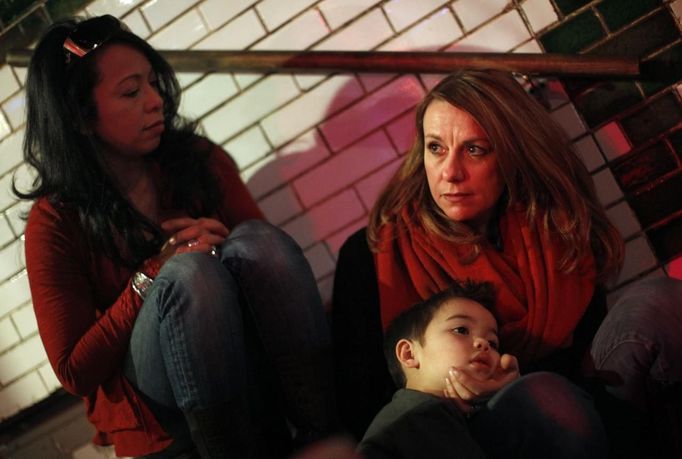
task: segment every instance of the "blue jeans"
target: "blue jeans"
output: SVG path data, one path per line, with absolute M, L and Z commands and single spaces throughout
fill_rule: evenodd
M 284 417 L 299 431 L 327 432 L 335 421 L 330 352 L 331 341 L 325 314 L 311 270 L 300 249 L 290 237 L 272 225 L 259 221 L 248 221 L 234 228 L 220 249 L 219 260 L 204 253 L 189 253 L 173 256 L 163 266 L 150 289 L 135 324 L 125 365 L 125 375 L 148 402 L 162 424 L 176 440 L 171 448 L 180 451 L 191 446 L 187 427 L 182 418 L 182 412 L 219 406 L 224 403 L 245 400 L 248 413 L 241 413 L 256 423 L 260 420 L 279 417 L 284 426 Z
M 680 437 L 682 430 L 682 281 L 670 278 L 657 278 L 636 283 L 623 294 L 610 310 L 595 336 L 590 351 L 594 375 L 604 383 L 607 391 L 617 399 L 636 410 L 632 417 L 634 421 L 645 419 L 651 421 L 640 429 L 639 436 L 650 445 L 659 444 L 667 457 L 682 457 L 682 441 Z M 630 438 L 621 438 L 624 442 Z
M 470 433 L 489 458 L 603 458 L 607 456 L 608 444 L 603 425 L 589 395 L 562 376 L 547 372 L 538 372 L 524 375 L 498 392 L 469 419 Z

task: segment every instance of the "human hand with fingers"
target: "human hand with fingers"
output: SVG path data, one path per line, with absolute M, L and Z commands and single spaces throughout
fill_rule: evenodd
M 472 412 L 475 406 L 484 403 L 500 390 L 507 385 L 520 377 L 518 361 L 513 355 L 507 354 L 503 354 L 500 359 L 500 362 L 494 374 L 489 378 L 482 380 L 477 378 L 463 369 L 451 368 L 445 378 L 445 382 L 444 397 L 453 401 L 462 412 L 467 413 Z
M 167 242 L 162 246 L 159 256 L 162 265 L 173 255 L 181 253 L 194 252 L 201 252 L 216 256 L 218 255 L 217 248 L 225 239 L 229 235 L 229 231 L 225 225 L 219 221 L 211 218 L 193 218 L 186 217 L 182 218 L 170 219 L 161 223 L 162 229 L 170 236 Z

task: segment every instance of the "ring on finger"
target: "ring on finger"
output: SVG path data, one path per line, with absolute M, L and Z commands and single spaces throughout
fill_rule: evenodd
M 210 255 L 216 258 L 218 257 L 218 253 L 217 248 L 215 245 L 211 245 L 211 248 L 209 252 Z
M 188 248 L 192 248 L 198 245 L 199 243 L 200 242 L 196 239 L 190 239 L 186 244 L 186 245 Z

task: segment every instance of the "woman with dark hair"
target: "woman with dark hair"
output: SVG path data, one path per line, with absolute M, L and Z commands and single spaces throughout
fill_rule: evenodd
M 38 173 L 31 191 L 15 191 L 20 198 L 36 200 L 29 214 L 26 230 L 26 264 L 39 331 L 53 369 L 65 390 L 85 398 L 88 419 L 97 427 L 96 444 L 114 444 L 118 455 L 161 457 L 285 457 L 295 442 L 304 442 L 327 433 L 335 416 L 329 357 L 330 341 L 325 316 L 312 273 L 296 242 L 266 222 L 240 178 L 233 160 L 219 147 L 196 134 L 196 125 L 178 116 L 180 88 L 172 70 L 163 57 L 111 15 L 81 21 L 69 20 L 54 24 L 37 43 L 28 71 L 25 159 Z
M 386 186 L 371 211 L 369 226 L 350 237 L 341 249 L 336 272 L 332 313 L 338 395 L 342 420 L 353 433 L 359 436 L 393 389 L 381 355 L 382 330 L 399 312 L 445 288 L 454 278 L 493 282 L 497 292 L 495 313 L 505 353 L 516 355 L 522 374 L 540 370 L 554 371 L 594 391 L 598 408 L 610 433 L 621 430 L 611 450 L 637 455 L 636 449 L 621 448 L 644 438 L 636 423 L 666 415 L 656 433 L 668 432 L 664 448 L 675 448 L 681 426 L 682 341 L 679 332 L 682 322 L 682 282 L 666 278 L 638 283 L 617 302 L 607 314 L 603 284 L 618 273 L 623 260 L 623 242 L 598 202 L 590 176 L 561 129 L 509 74 L 490 71 L 460 71 L 442 80 L 426 96 L 416 110 L 416 139 L 404 162 Z M 490 382 L 480 382 L 464 371 L 450 377 L 456 403 L 465 410 L 483 406 L 469 421 L 472 433 L 491 458 L 521 453 L 519 441 L 546 447 L 553 436 L 544 429 L 567 412 L 572 394 L 554 393 L 553 409 L 532 403 L 538 392 L 522 376 L 491 399 L 520 369 L 511 366 Z M 558 445 L 557 457 L 570 457 L 570 445 Z M 513 413 L 523 411 L 525 423 Z M 675 401 L 671 408 L 660 400 Z

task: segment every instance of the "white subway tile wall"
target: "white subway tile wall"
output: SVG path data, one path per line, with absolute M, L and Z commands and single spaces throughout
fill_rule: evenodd
M 3 352 L 14 345 L 20 341 L 20 337 L 12 322 L 9 318 L 5 318 L 7 319 L 0 320 L 0 352 Z
M 468 52 L 503 52 L 511 50 L 517 46 L 531 38 L 531 34 L 518 11 L 514 9 L 512 9 L 463 38 L 448 49 L 449 51 Z M 486 4 L 483 2 L 476 2 L 479 4 Z
M 11 133 L 11 127 L 8 120 L 2 112 L 1 108 L 0 110 L 0 139 L 4 138 L 5 137 L 9 134 Z
M 211 30 L 215 30 L 219 28 L 228 21 L 244 11 L 259 0 L 232 0 L 228 1 L 222 0 L 207 0 L 200 3 L 198 8 Z
M 319 11 L 315 10 L 310 10 L 297 17 L 289 23 L 265 38 L 253 47 L 254 50 L 300 50 L 305 49 L 329 34 L 330 30 Z M 301 30 L 305 30 L 306 34 L 301 34 Z
M 334 267 L 339 248 L 348 236 L 366 224 L 367 214 L 382 187 L 398 167 L 414 136 L 413 107 L 441 76 L 368 74 L 304 75 L 275 75 L 216 73 L 207 75 L 189 72 L 178 75 L 185 92 L 181 112 L 199 119 L 206 135 L 232 153 L 245 181 L 268 218 L 288 231 L 303 248 L 315 274 L 323 300 L 330 301 Z M 550 0 L 511 2 L 507 0 L 321 0 L 96 0 L 85 9 L 89 15 L 108 13 L 121 17 L 132 29 L 159 49 L 378 50 L 416 50 L 541 52 L 533 34 L 557 21 L 557 14 Z M 60 386 L 48 363 L 37 332 L 23 259 L 23 215 L 31 204 L 17 201 L 9 190 L 14 176 L 20 188 L 29 186 L 33 176 L 21 160 L 25 118 L 23 85 L 26 69 L 0 66 L 0 286 L 0 420 L 48 396 Z M 626 264 L 620 282 L 625 282 L 652 271 L 657 264 L 650 247 L 605 162 L 626 153 L 630 147 L 620 141 L 618 126 L 608 126 L 589 134 L 573 106 L 562 98 L 552 101 L 553 117 L 563 125 L 589 169 L 594 172 L 599 196 L 624 237 L 628 238 Z M 680 271 L 680 260 L 672 262 L 666 269 Z M 679 0 L 670 5 L 679 16 Z
M 175 50 L 187 48 L 204 37 L 208 32 L 207 28 L 202 17 L 196 9 L 193 9 L 176 19 L 166 27 L 162 29 L 148 39 L 149 43 L 157 49 L 171 49 Z M 168 2 L 170 5 L 175 3 Z
M 466 30 L 470 31 L 504 10 L 507 6 L 509 2 L 506 0 L 489 0 L 485 1 L 475 0 L 458 0 L 451 3 L 452 7 Z
M 606 164 L 604 158 L 599 148 L 591 135 L 587 135 L 574 142 L 573 146 L 575 150 L 580 156 L 587 169 L 591 172 Z
M 20 126 L 25 123 L 25 119 L 26 115 L 25 110 L 25 94 L 23 90 L 18 92 L 3 103 L 1 107 L 12 129 L 16 129 Z
M 4 139 L 0 144 L 0 176 L 3 175 L 17 166 L 22 162 L 23 158 L 22 149 L 22 145 L 24 137 L 24 129 L 16 131 Z
M 142 13 L 153 30 L 157 30 L 169 22 L 174 20 L 194 4 L 197 3 L 197 0 L 176 0 L 171 2 L 160 0 L 152 0 L 144 3 L 141 8 Z
M 638 237 L 627 242 L 625 246 L 625 258 L 623 267 L 617 282 L 618 284 L 631 279 L 642 272 L 654 267 L 656 263 L 656 259 L 645 237 Z
M 320 11 L 331 28 L 335 30 L 347 22 L 366 11 L 382 0 L 322 0 L 317 6 Z
M 613 121 L 598 129 L 595 133 L 595 137 L 605 156 L 609 161 L 613 160 L 621 156 L 630 151 L 631 147 L 622 130 L 617 122 Z
M 124 22 L 134 33 L 143 38 L 148 38 L 151 33 L 150 29 L 141 13 L 137 9 L 130 14 L 125 17 Z
M 228 152 L 238 165 L 241 171 L 270 152 L 271 148 L 270 144 L 268 143 L 260 126 L 255 126 L 234 137 L 223 145 L 224 149 Z
M 624 239 L 628 239 L 641 231 L 640 225 L 635 215 L 632 211 L 628 203 L 623 201 L 610 208 L 606 211 L 608 217 L 615 225 Z
M 513 49 L 513 53 L 542 53 L 542 49 L 536 40 L 530 40 L 525 43 Z
M 0 220 L 0 246 L 3 246 L 15 239 L 13 231 L 5 215 Z
M 670 4 L 672 12 L 681 24 L 682 24 L 682 0 L 676 0 Z
M 558 17 L 553 5 L 545 0 L 525 0 L 522 4 L 522 8 L 530 24 L 533 31 L 537 32 L 557 21 L 558 21 Z
M 205 50 L 215 49 L 230 50 L 237 50 L 245 48 L 257 40 L 266 35 L 266 31 L 253 10 L 247 10 L 247 11 L 225 25 L 210 35 L 193 47 L 194 49 Z
M 391 40 L 386 44 L 379 48 L 383 51 L 436 51 L 447 45 L 462 36 L 463 34 L 452 13 L 447 7 L 439 10 L 407 30 L 397 37 Z
M 564 130 L 570 139 L 574 139 L 584 133 L 586 129 L 584 124 L 580 116 L 573 105 L 574 104 L 568 103 L 553 111 L 551 115 L 554 120 L 564 128 Z
M 337 112 L 363 96 L 363 90 L 356 78 L 348 75 L 338 75 L 330 78 L 272 114 L 265 118 L 260 122 L 267 137 L 274 146 L 278 147 L 323 121 L 333 114 Z
M 605 168 L 592 175 L 595 185 L 597 196 L 603 206 L 608 207 L 623 197 L 623 194 L 612 173 L 608 168 Z
M 10 67 L 11 66 L 3 65 L 0 69 L 0 100 L 4 101 L 10 96 L 20 89 L 20 85 Z
M 143 3 L 142 0 L 95 0 L 88 5 L 86 9 L 88 14 L 93 16 L 96 15 L 109 14 L 120 17 L 127 13 L 133 8 Z
M 180 111 L 183 115 L 194 119 L 202 116 L 228 99 L 237 94 L 239 90 L 232 76 L 228 74 L 217 73 L 208 75 L 200 81 L 185 90 L 182 99 Z
M 383 9 L 392 25 L 395 30 L 400 31 L 404 29 L 425 15 L 447 2 L 443 0 L 422 0 L 418 1 L 404 0 L 390 0 L 383 5 Z
M 264 23 L 269 31 L 272 31 L 294 16 L 307 8 L 317 0 L 289 0 L 285 1 L 277 0 L 263 0 L 255 7 Z
M 383 131 L 378 131 L 335 156 L 325 163 L 295 180 L 293 185 L 301 200 L 304 207 L 310 207 L 325 198 L 331 196 L 368 173 L 382 166 L 396 157 L 396 152 Z

